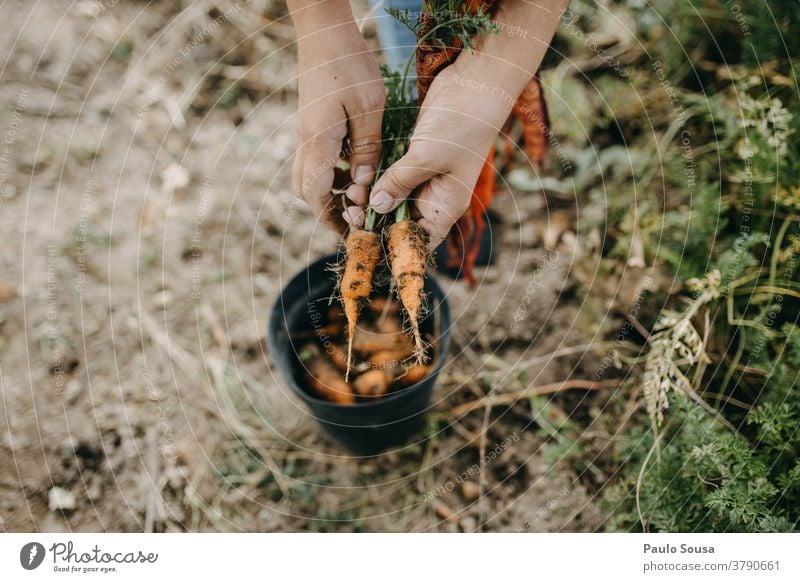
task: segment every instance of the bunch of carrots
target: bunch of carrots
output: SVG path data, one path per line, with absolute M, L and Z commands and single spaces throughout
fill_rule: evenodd
M 342 304 L 347 321 L 348 344 L 346 378 L 351 368 L 353 347 L 358 330 L 359 316 L 363 305 L 368 303 L 372 291 L 374 274 L 384 255 L 389 266 L 397 298 L 404 313 L 414 344 L 414 355 L 418 364 L 426 363 L 426 348 L 420 332 L 419 321 L 424 309 L 424 282 L 425 270 L 430 258 L 427 234 L 410 216 L 409 201 L 403 201 L 391 217 L 380 216 L 370 206 L 367 210 L 364 229 L 351 228 L 345 243 L 345 258 L 339 287 Z M 472 38 L 486 30 L 493 30 L 495 25 L 488 14 L 473 0 L 429 0 L 426 4 L 430 14 L 442 15 L 434 25 L 430 21 L 413 23 L 409 12 L 390 10 L 392 15 L 411 28 L 418 36 L 417 48 L 435 43 L 445 47 L 456 42 L 461 46 L 471 47 Z M 375 178 L 406 153 L 418 111 L 418 100 L 409 89 L 407 82 L 411 66 L 418 57 L 413 53 L 401 74 L 384 71 L 387 96 L 383 119 L 382 134 L 383 145 L 381 159 Z M 420 97 L 424 94 L 420 85 Z

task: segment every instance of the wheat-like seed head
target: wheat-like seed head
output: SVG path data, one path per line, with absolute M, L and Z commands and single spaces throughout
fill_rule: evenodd
M 720 272 L 712 271 L 702 279 L 690 281 L 690 285 L 698 295 L 685 311 L 681 313 L 665 309 L 654 328 L 655 333 L 650 338 L 651 347 L 646 359 L 643 380 L 643 393 L 647 410 L 654 423 L 659 426 L 663 419 L 663 411 L 668 408 L 670 391 L 679 391 L 686 388 L 686 376 L 683 371 L 697 364 L 706 357 L 703 338 L 698 332 L 691 321 L 701 307 L 720 295 Z

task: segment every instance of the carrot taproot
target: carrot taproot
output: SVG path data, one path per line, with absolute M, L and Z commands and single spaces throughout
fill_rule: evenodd
M 421 226 L 412 220 L 401 220 L 391 225 L 387 231 L 388 257 L 392 275 L 396 283 L 398 297 L 408 317 L 414 339 L 417 358 L 422 363 L 425 359 L 425 352 L 419 327 L 419 321 L 423 305 L 424 295 L 424 276 L 427 257 L 427 237 Z
M 345 374 L 345 380 L 349 380 L 349 371 L 352 361 L 352 353 L 353 339 L 362 303 L 367 300 L 372 290 L 372 281 L 374 273 L 381 256 L 382 247 L 380 237 L 377 233 L 364 230 L 351 229 L 350 233 L 346 241 L 346 256 L 340 286 L 341 299 L 347 322 L 348 341 L 347 360 L 347 370 Z

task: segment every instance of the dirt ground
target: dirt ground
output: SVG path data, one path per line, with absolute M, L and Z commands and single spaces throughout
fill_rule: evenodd
M 202 0 L 185 2 L 7 0 L 0 8 L 5 23 L 0 31 L 2 126 L 0 225 L 0 531 L 594 531 L 605 521 L 589 482 L 564 467 L 544 428 L 570 418 L 585 424 L 589 407 L 600 405 L 594 392 L 574 391 L 456 415 L 453 408 L 478 398 L 571 379 L 592 379 L 602 355 L 595 347 L 602 333 L 584 321 L 607 321 L 605 293 L 576 293 L 580 200 L 511 191 L 496 198 L 499 252 L 495 265 L 479 270 L 477 289 L 441 277 L 453 309 L 455 342 L 436 388 L 426 429 L 406 446 L 369 459 L 356 458 L 321 436 L 312 418 L 274 372 L 264 340 L 267 314 L 285 281 L 311 261 L 335 249 L 339 238 L 315 224 L 308 209 L 295 201 L 289 185 L 295 138 L 296 75 L 292 28 L 281 3 L 269 1 Z M 501 450 L 476 476 L 461 483 L 459 477 L 499 445 Z M 365 2 L 358 3 L 358 17 L 368 16 Z M 364 33 L 375 42 L 369 20 Z

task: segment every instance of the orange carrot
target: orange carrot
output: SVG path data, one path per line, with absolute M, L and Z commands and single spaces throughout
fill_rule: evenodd
M 350 386 L 341 376 L 339 371 L 329 362 L 322 357 L 318 357 L 308 363 L 309 380 L 309 384 L 313 391 L 319 396 L 327 400 L 341 404 L 353 404 L 355 401 L 354 395 Z
M 372 369 L 361 374 L 354 380 L 353 385 L 356 392 L 361 396 L 369 396 L 374 397 L 383 396 L 388 390 L 390 382 L 390 378 L 386 371 L 382 369 Z
M 338 344 L 332 343 L 326 350 L 330 360 L 339 371 L 346 373 L 348 369 L 348 360 L 346 351 L 344 347 Z
M 388 229 L 388 243 L 389 261 L 393 277 L 396 281 L 398 297 L 409 319 L 415 343 L 418 362 L 423 362 L 425 358 L 425 353 L 419 328 L 419 320 L 423 304 L 424 292 L 424 276 L 427 254 L 426 246 L 427 242 L 426 234 L 416 222 L 409 220 L 402 220 L 391 225 Z
M 382 249 L 380 237 L 377 233 L 352 228 L 346 242 L 346 257 L 340 285 L 342 303 L 347 320 L 348 342 L 347 365 L 345 380 L 349 379 L 349 371 L 352 360 L 352 345 L 361 305 L 371 294 L 373 274 L 380 259 Z
M 403 331 L 402 322 L 402 318 L 396 313 L 395 315 L 383 317 L 380 315 L 373 325 L 373 327 L 377 333 L 387 335 L 395 334 Z
M 423 364 L 415 364 L 406 368 L 404 373 L 398 379 L 409 385 L 418 383 L 427 376 L 430 371 L 430 367 Z
M 370 301 L 370 309 L 375 313 L 381 315 L 386 310 L 387 314 L 394 314 L 398 313 L 399 305 L 389 297 L 377 297 Z
M 357 352 L 365 356 L 378 352 L 386 350 L 405 350 L 409 349 L 413 352 L 413 346 L 406 335 L 400 330 L 390 333 L 381 333 L 370 330 L 359 325 L 356 330 L 355 337 L 353 343 L 353 349 Z
M 375 368 L 384 369 L 402 366 L 403 361 L 411 355 L 411 350 L 406 350 L 389 349 L 376 352 L 371 355 L 369 359 L 371 365 Z

